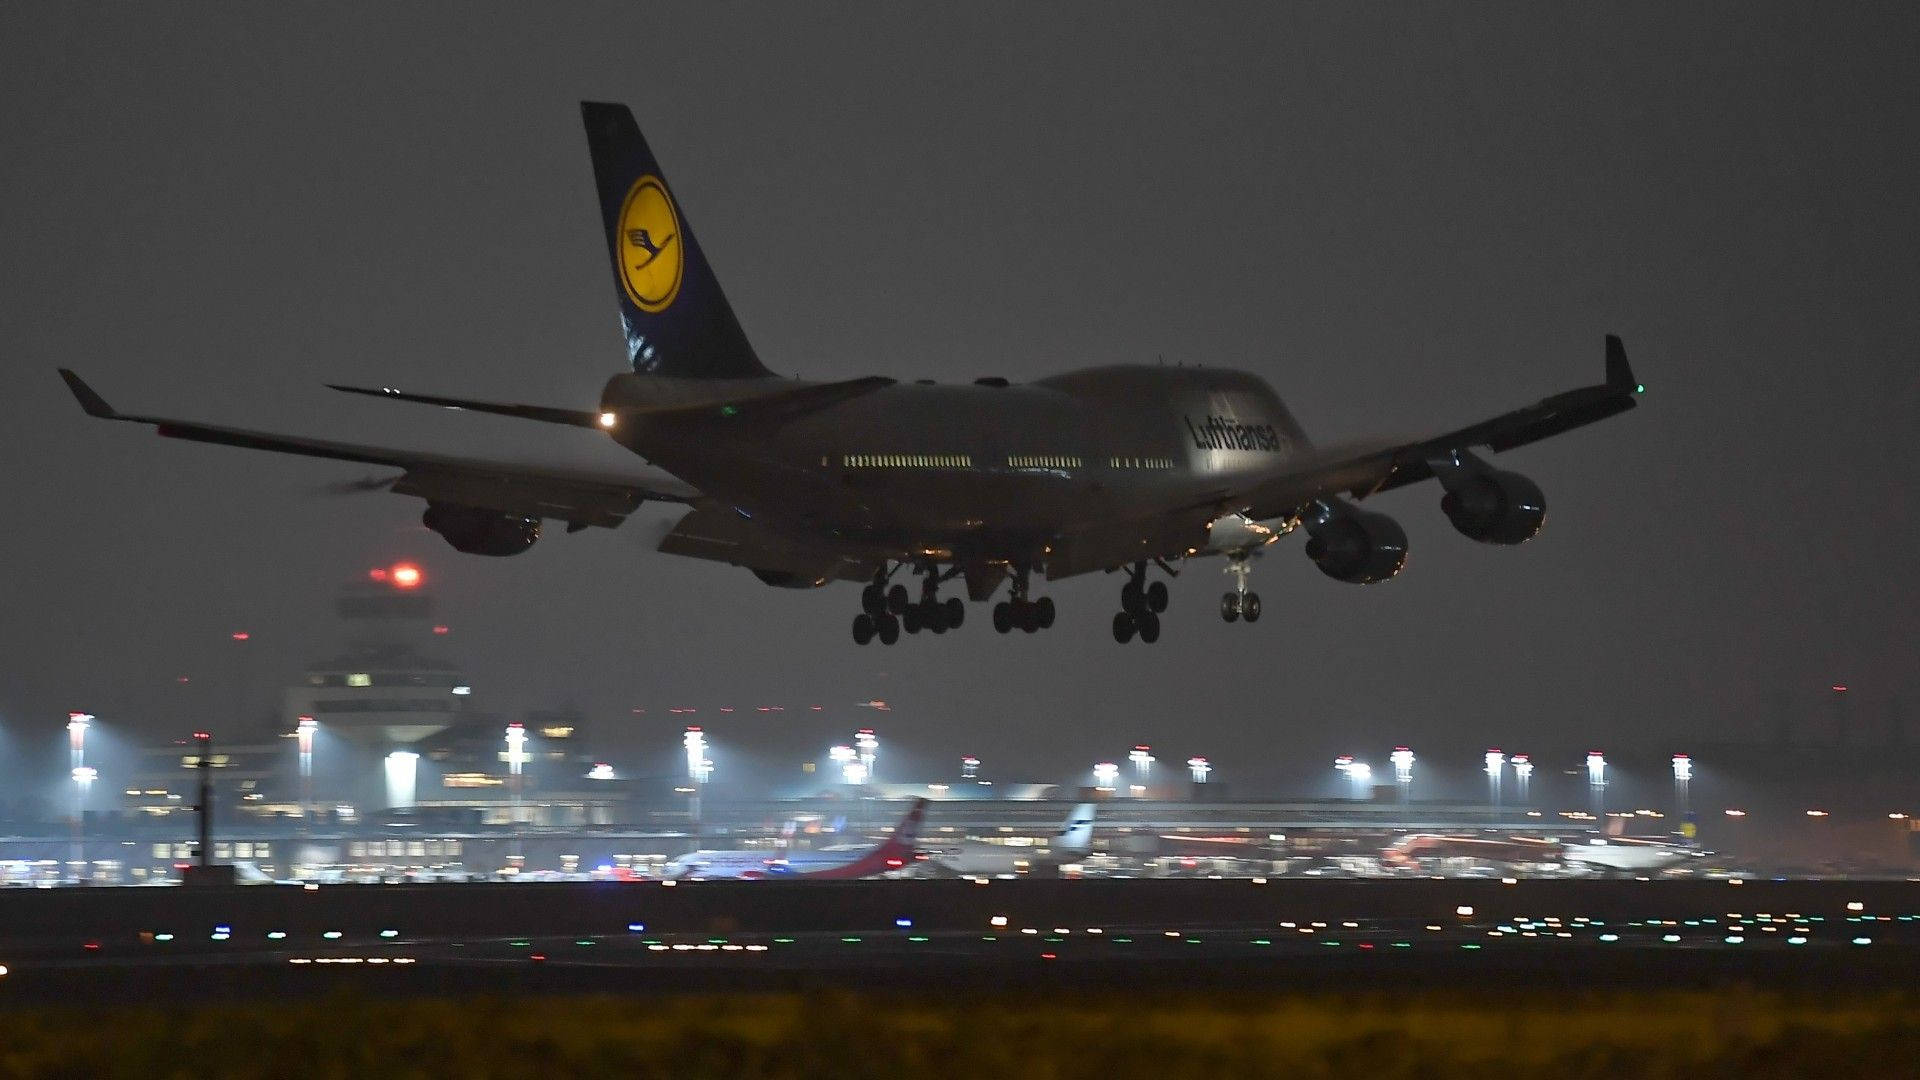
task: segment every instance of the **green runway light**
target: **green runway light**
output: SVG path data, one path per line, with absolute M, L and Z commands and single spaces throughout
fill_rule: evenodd
M 1461 945 L 1460 947 L 1465 950 L 1481 950 L 1481 945 L 1470 943 Z
M 720 414 L 724 417 L 731 417 L 736 416 L 739 412 L 739 407 L 730 404 L 724 405 L 720 408 Z
M 924 943 L 930 940 L 927 936 L 909 936 L 908 941 L 916 943 Z
M 1126 944 L 1127 943 L 1132 943 L 1133 939 L 1129 937 L 1118 937 L 1110 939 L 1116 943 Z
M 1636 394 L 1644 394 L 1646 390 L 1646 387 L 1644 383 L 1636 384 L 1635 391 Z
M 857 936 L 849 936 L 839 939 L 844 943 L 860 943 L 863 939 Z
M 1270 946 L 1273 942 L 1269 939 L 1253 939 L 1252 944 L 1258 946 Z
M 795 942 L 795 939 L 791 937 L 775 937 L 774 942 L 778 944 L 791 944 Z
M 594 941 L 586 939 L 575 940 L 574 945 L 585 947 L 596 945 Z

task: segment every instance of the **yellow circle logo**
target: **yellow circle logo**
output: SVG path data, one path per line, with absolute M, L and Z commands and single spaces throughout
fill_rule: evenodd
M 660 312 L 674 301 L 681 283 L 684 261 L 684 245 L 676 210 L 660 178 L 645 174 L 633 184 L 624 201 L 618 223 L 622 281 L 632 302 L 646 312 Z

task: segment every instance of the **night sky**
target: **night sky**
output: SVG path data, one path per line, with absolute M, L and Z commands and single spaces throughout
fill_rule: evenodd
M 1573 765 L 1589 744 L 1655 754 L 1774 727 L 1783 708 L 1821 718 L 1828 685 L 1848 683 L 1863 726 L 1915 696 L 1916 354 L 1920 352 L 1920 15 L 1912 5 L 1325 7 L 1171 12 L 1161 5 L 979 10 L 732 8 L 623 4 L 444 15 L 337 6 L 0 10 L 0 442 L 14 522 L 0 533 L 0 748 L 56 740 L 69 707 L 137 733 L 219 724 L 223 684 L 279 685 L 335 646 L 328 606 L 339 583 L 398 556 L 423 560 L 483 707 L 503 713 L 572 700 L 629 753 L 672 751 L 680 705 L 698 705 L 718 746 L 785 760 L 875 719 L 894 754 L 940 767 L 971 751 L 1006 773 L 1060 780 L 1146 740 L 1168 761 L 1206 753 L 1224 781 L 1251 783 L 1347 751 L 1383 764 L 1394 742 L 1464 763 L 1492 744 Z M 619 329 L 576 101 L 626 101 L 640 120 L 759 354 L 773 369 L 810 378 L 1032 379 L 1075 366 L 1160 359 L 1251 369 L 1274 384 L 1315 439 L 1431 434 L 1601 378 L 1602 334 L 1621 333 L 1648 392 L 1636 412 L 1497 458 L 1546 489 L 1548 528 L 1519 550 L 1480 546 L 1452 532 L 1429 483 L 1369 501 L 1407 526 L 1413 557 L 1401 579 L 1365 588 L 1326 580 L 1285 540 L 1254 575 L 1268 614 L 1255 628 L 1220 623 L 1221 560 L 1189 564 L 1155 648 L 1111 642 L 1119 581 L 1098 574 L 1051 586 L 1061 617 L 1051 632 L 1000 637 L 977 607 L 962 631 L 861 650 L 848 639 L 856 589 L 770 590 L 743 570 L 652 553 L 672 507 L 647 506 L 621 530 L 550 536 L 518 559 L 460 557 L 418 525 L 418 500 L 323 491 L 378 470 L 179 442 L 83 417 L 53 372 L 73 366 L 119 408 L 342 439 L 610 468 L 638 463 L 597 433 L 334 395 L 327 380 L 583 408 L 621 361 Z M 722 720 L 713 708 L 773 702 L 797 711 Z

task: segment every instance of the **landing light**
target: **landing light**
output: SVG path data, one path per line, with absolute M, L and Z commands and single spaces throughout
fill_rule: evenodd
M 598 422 L 603 429 L 610 429 L 614 427 L 617 421 L 617 417 L 615 413 L 608 411 L 599 413 Z

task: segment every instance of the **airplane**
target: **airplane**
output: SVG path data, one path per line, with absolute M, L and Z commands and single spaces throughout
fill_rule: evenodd
M 949 846 L 923 845 L 921 850 L 936 868 L 962 876 L 990 876 L 1013 875 L 1051 868 L 1079 859 L 1091 852 L 1096 805 L 1092 803 L 1080 803 L 1071 810 L 1048 846 L 1016 846 L 968 841 Z
M 770 587 L 813 588 L 844 580 L 863 584 L 851 634 L 858 645 L 960 627 L 967 608 L 940 588 L 958 577 L 974 603 L 991 601 L 994 630 L 1032 634 L 1055 623 L 1055 603 L 1034 586 L 1098 571 L 1125 575 L 1111 629 L 1116 642 L 1157 642 L 1170 596 L 1166 582 L 1186 560 L 1219 555 L 1235 581 L 1218 606 L 1226 623 L 1259 621 L 1264 606 L 1248 583 L 1255 555 L 1297 531 L 1314 566 L 1337 581 L 1367 585 L 1394 578 L 1407 563 L 1407 535 L 1394 519 L 1354 503 L 1429 478 L 1440 482 L 1442 514 L 1468 539 L 1495 545 L 1519 545 L 1541 530 L 1546 504 L 1538 484 L 1483 459 L 1633 409 L 1641 392 L 1619 337 L 1605 337 L 1605 379 L 1460 428 L 1409 442 L 1316 448 L 1277 393 L 1256 375 L 1218 367 L 1113 364 L 1070 371 L 1019 385 L 992 375 L 955 385 L 874 375 L 830 382 L 779 377 L 760 361 L 632 114 L 623 104 L 581 103 L 622 325 L 626 368 L 608 379 L 594 408 L 537 406 L 330 383 L 341 392 L 597 430 L 659 470 L 591 471 L 361 445 L 119 412 L 69 369 L 59 372 L 89 416 L 152 425 L 160 436 L 382 466 L 400 471 L 363 485 L 425 500 L 422 522 L 462 553 L 501 557 L 528 551 L 552 521 L 571 531 L 619 525 L 648 500 L 687 507 L 658 550 L 745 567 Z
M 1705 853 L 1693 847 L 1664 841 L 1616 836 L 1607 837 L 1593 836 L 1582 842 L 1568 842 L 1562 847 L 1561 858 L 1566 863 L 1605 872 L 1645 872 L 1667 868 L 1691 858 L 1704 857 Z
M 905 867 L 915 859 L 917 840 L 929 800 L 916 799 L 906 816 L 896 825 L 885 841 L 871 848 L 826 849 L 781 853 L 760 849 L 703 850 L 684 854 L 669 861 L 663 869 L 662 878 L 725 879 L 850 879 L 876 876 Z

